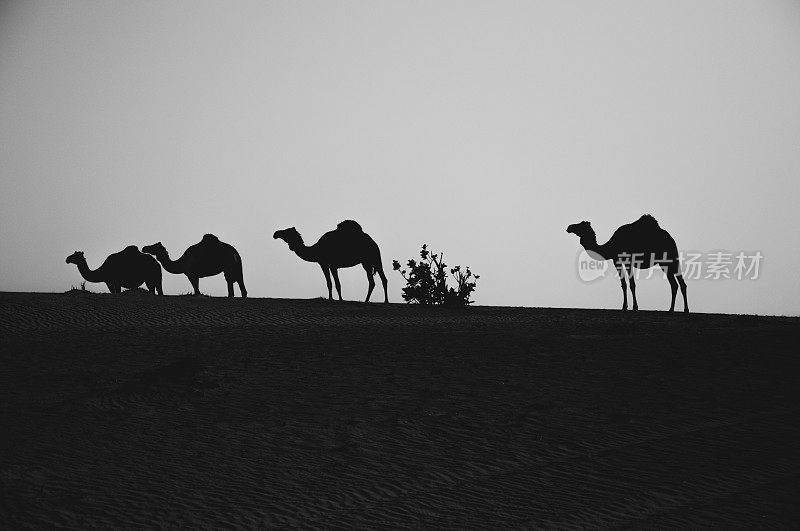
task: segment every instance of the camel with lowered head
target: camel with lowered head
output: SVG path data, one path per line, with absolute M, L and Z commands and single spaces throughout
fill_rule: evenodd
M 161 267 L 152 257 L 139 251 L 136 246 L 131 245 L 119 252 L 109 255 L 100 267 L 94 270 L 89 268 L 83 252 L 76 251 L 66 258 L 66 263 L 75 264 L 83 278 L 89 282 L 104 282 L 111 293 L 120 293 L 122 288 L 133 289 L 145 284 L 150 292 L 163 295 Z

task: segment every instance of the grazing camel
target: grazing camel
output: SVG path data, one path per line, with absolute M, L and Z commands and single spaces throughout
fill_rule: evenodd
M 83 252 L 77 251 L 65 259 L 67 263 L 75 264 L 83 278 L 89 282 L 104 282 L 111 293 L 120 293 L 122 288 L 133 289 L 145 284 L 150 292 L 163 295 L 161 266 L 152 257 L 139 251 L 136 246 L 129 246 L 120 252 L 109 255 L 100 267 L 94 270 L 89 269 Z
M 381 278 L 386 303 L 388 303 L 387 286 L 387 280 L 383 270 L 380 252 L 377 244 L 368 234 L 364 233 L 361 227 L 356 221 L 346 220 L 338 224 L 337 229 L 324 234 L 317 243 L 309 247 L 305 245 L 299 232 L 293 227 L 277 231 L 273 235 L 273 239 L 283 239 L 288 245 L 290 250 L 294 251 L 302 260 L 319 263 L 325 276 L 330 299 L 332 300 L 331 275 L 334 281 L 339 298 L 342 301 L 341 288 L 337 269 L 350 267 L 361 264 L 366 272 L 368 281 L 368 289 L 365 302 L 369 302 L 371 294 L 375 286 L 374 275 L 376 271 Z
M 174 261 L 170 259 L 167 251 L 161 242 L 143 247 L 142 252 L 154 255 L 166 271 L 175 274 L 186 274 L 194 290 L 194 295 L 200 295 L 198 279 L 223 273 L 228 286 L 228 297 L 234 297 L 234 282 L 238 283 L 242 297 L 247 297 L 247 292 L 243 280 L 242 261 L 240 255 L 233 246 L 221 241 L 214 235 L 206 234 L 199 243 L 189 247 L 180 258 Z
M 623 303 L 622 310 L 627 310 L 628 305 L 625 275 L 628 275 L 633 301 L 633 310 L 638 310 L 633 272 L 633 268 L 646 269 L 658 265 L 664 270 L 671 288 L 671 305 L 669 311 L 674 311 L 677 290 L 680 285 L 684 303 L 684 312 L 689 312 L 686 291 L 686 285 L 680 271 L 680 262 L 676 243 L 669 233 L 660 227 L 656 219 L 649 215 L 643 215 L 639 220 L 619 227 L 605 244 L 598 245 L 594 231 L 588 221 L 569 225 L 566 232 L 578 235 L 581 244 L 587 251 L 606 260 L 613 260 L 619 276 L 623 293 Z

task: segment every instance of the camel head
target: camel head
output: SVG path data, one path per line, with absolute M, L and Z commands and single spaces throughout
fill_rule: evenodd
M 75 252 L 66 258 L 66 263 L 76 264 L 85 263 L 86 261 L 83 252 L 79 251 L 75 251 Z
M 582 221 L 579 223 L 572 224 L 567 227 L 567 232 L 577 235 L 580 239 L 588 236 L 594 237 L 595 235 L 594 231 L 591 226 L 590 222 L 586 221 Z
M 276 231 L 273 235 L 273 239 L 282 239 L 288 244 L 290 249 L 303 245 L 303 240 L 300 234 L 295 227 L 291 227 L 286 229 Z
M 156 256 L 163 256 L 167 255 L 167 251 L 160 241 L 156 243 L 151 245 L 143 246 L 141 250 L 144 253 L 150 254 Z

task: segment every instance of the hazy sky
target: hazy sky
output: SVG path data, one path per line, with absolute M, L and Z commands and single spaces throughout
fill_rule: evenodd
M 0 4 L 0 290 L 61 292 L 82 281 L 77 270 L 63 261 L 74 250 L 84 250 L 91 268 L 126 245 L 162 242 L 175 258 L 209 231 L 242 253 L 249 296 L 307 298 L 327 294 L 319 266 L 301 261 L 272 232 L 295 225 L 309 245 L 343 219 L 357 219 L 380 245 L 394 303 L 400 301 L 401 276 L 391 270 L 391 260 L 414 257 L 422 243 L 445 252 L 446 263 L 468 265 L 481 276 L 475 296 L 478 304 L 617 308 L 622 303 L 618 281 L 612 277 L 585 284 L 577 274 L 578 239 L 564 230 L 569 223 L 590 220 L 602 244 L 618 226 L 651 212 L 686 251 L 763 254 L 758 280 L 687 279 L 691 309 L 706 312 L 800 314 L 800 47 L 800 2 L 789 0 L 627 1 L 217 2 L 5 1 Z M 657 277 L 638 282 L 641 309 L 667 309 L 669 284 Z M 345 299 L 361 300 L 367 290 L 363 269 L 341 271 Z M 164 273 L 167 294 L 189 293 L 187 278 Z M 203 293 L 225 294 L 222 276 L 201 280 Z

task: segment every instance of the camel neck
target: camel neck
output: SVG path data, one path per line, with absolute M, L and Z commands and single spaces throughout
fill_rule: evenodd
M 313 262 L 317 262 L 317 255 L 313 247 L 309 247 L 305 245 L 302 241 L 290 246 L 290 250 L 292 250 L 297 256 L 306 261 Z
M 179 263 L 180 260 L 176 262 L 171 260 L 168 253 L 164 252 L 156 257 L 166 271 L 173 274 L 179 274 L 183 273 L 183 269 Z
M 78 262 L 77 266 L 81 275 L 86 281 L 93 282 L 100 282 L 101 280 L 100 275 L 97 270 L 94 271 L 89 268 L 86 260 Z
M 585 236 L 580 239 L 581 246 L 582 245 L 586 251 L 590 251 L 598 254 L 606 259 L 613 258 L 608 254 L 608 250 L 605 245 L 600 246 L 597 242 L 596 237 L 592 236 Z

